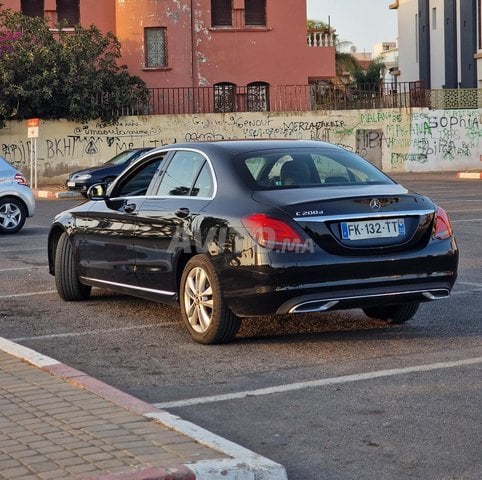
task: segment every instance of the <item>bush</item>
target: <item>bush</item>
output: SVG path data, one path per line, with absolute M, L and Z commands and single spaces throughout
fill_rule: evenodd
M 114 122 L 122 114 L 141 110 L 148 102 L 149 92 L 144 83 L 139 77 L 130 75 L 125 67 L 117 64 L 121 56 L 120 43 L 112 33 L 102 34 L 95 25 L 88 28 L 77 26 L 73 32 L 64 32 L 60 25 L 55 37 L 43 18 L 31 17 L 7 9 L 0 11 L 0 126 L 4 126 L 5 120 L 18 120 L 35 117 L 46 119 L 66 119 L 82 122 L 93 119 L 101 119 L 106 122 Z

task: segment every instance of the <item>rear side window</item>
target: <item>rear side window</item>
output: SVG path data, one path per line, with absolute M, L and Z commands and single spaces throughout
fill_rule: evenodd
M 205 157 L 197 152 L 187 151 L 178 151 L 172 158 L 163 174 L 158 192 L 158 196 L 193 196 L 206 197 L 212 195 L 213 183 Z
M 289 150 L 274 150 L 255 153 L 241 159 L 242 164 L 250 184 L 257 189 L 324 187 L 335 185 L 362 184 L 388 184 L 393 183 L 389 178 L 368 162 L 360 157 L 344 150 L 324 148 L 317 149 L 302 148 Z
M 214 192 L 214 187 L 213 180 L 211 176 L 207 162 L 206 162 L 202 168 L 192 190 L 191 195 L 201 197 L 211 197 Z

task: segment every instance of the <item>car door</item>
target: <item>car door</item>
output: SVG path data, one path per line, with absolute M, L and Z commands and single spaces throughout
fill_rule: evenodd
M 155 183 L 154 179 L 164 156 L 158 156 L 141 162 L 121 176 L 110 190 L 107 198 L 94 202 L 92 207 L 84 212 L 77 220 L 78 231 L 82 231 L 81 240 L 78 245 L 79 266 L 81 275 L 116 289 L 137 287 L 137 278 L 135 274 L 136 258 L 134 248 L 134 236 L 137 229 L 137 219 L 138 211 L 145 201 L 150 184 Z
M 211 201 L 215 192 L 215 179 L 211 165 L 206 156 L 200 152 L 188 149 L 181 149 L 174 152 L 161 175 L 154 195 L 148 197 L 139 210 L 138 215 L 138 228 L 135 239 L 136 261 L 136 271 L 140 287 L 152 292 L 156 296 L 161 295 L 175 300 L 177 289 L 176 268 L 179 257 L 184 251 L 190 253 L 195 240 L 195 226 L 202 211 Z

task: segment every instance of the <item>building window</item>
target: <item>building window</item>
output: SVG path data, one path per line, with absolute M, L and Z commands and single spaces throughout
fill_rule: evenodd
M 262 26 L 266 25 L 266 0 L 245 0 L 245 24 L 255 26 Z
M 223 82 L 225 83 L 219 83 L 214 85 L 214 112 L 218 113 L 227 112 L 235 112 L 235 93 L 236 85 L 231 83 Z
M 21 0 L 21 10 L 24 15 L 31 17 L 44 17 L 44 0 Z
M 163 68 L 167 67 L 167 29 L 164 27 L 152 27 L 148 28 L 145 28 L 145 66 L 148 68 Z
M 436 30 L 437 28 L 437 10 L 436 8 L 432 8 L 432 30 Z
M 269 111 L 269 84 L 262 82 L 254 82 L 247 85 L 247 110 L 250 112 L 254 112 Z
M 232 26 L 232 0 L 211 0 L 211 21 L 213 27 L 224 26 Z
M 68 27 L 73 27 L 80 23 L 80 13 L 79 0 L 57 0 L 57 19 L 59 23 L 64 23 Z

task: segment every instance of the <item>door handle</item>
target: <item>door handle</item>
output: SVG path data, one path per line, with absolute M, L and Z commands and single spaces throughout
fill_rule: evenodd
M 125 203 L 123 207 L 124 212 L 127 213 L 132 213 L 136 210 L 137 206 L 135 203 Z
M 179 209 L 175 211 L 175 215 L 179 217 L 180 218 L 186 218 L 190 213 L 190 212 L 189 208 L 185 208 L 180 208 Z

